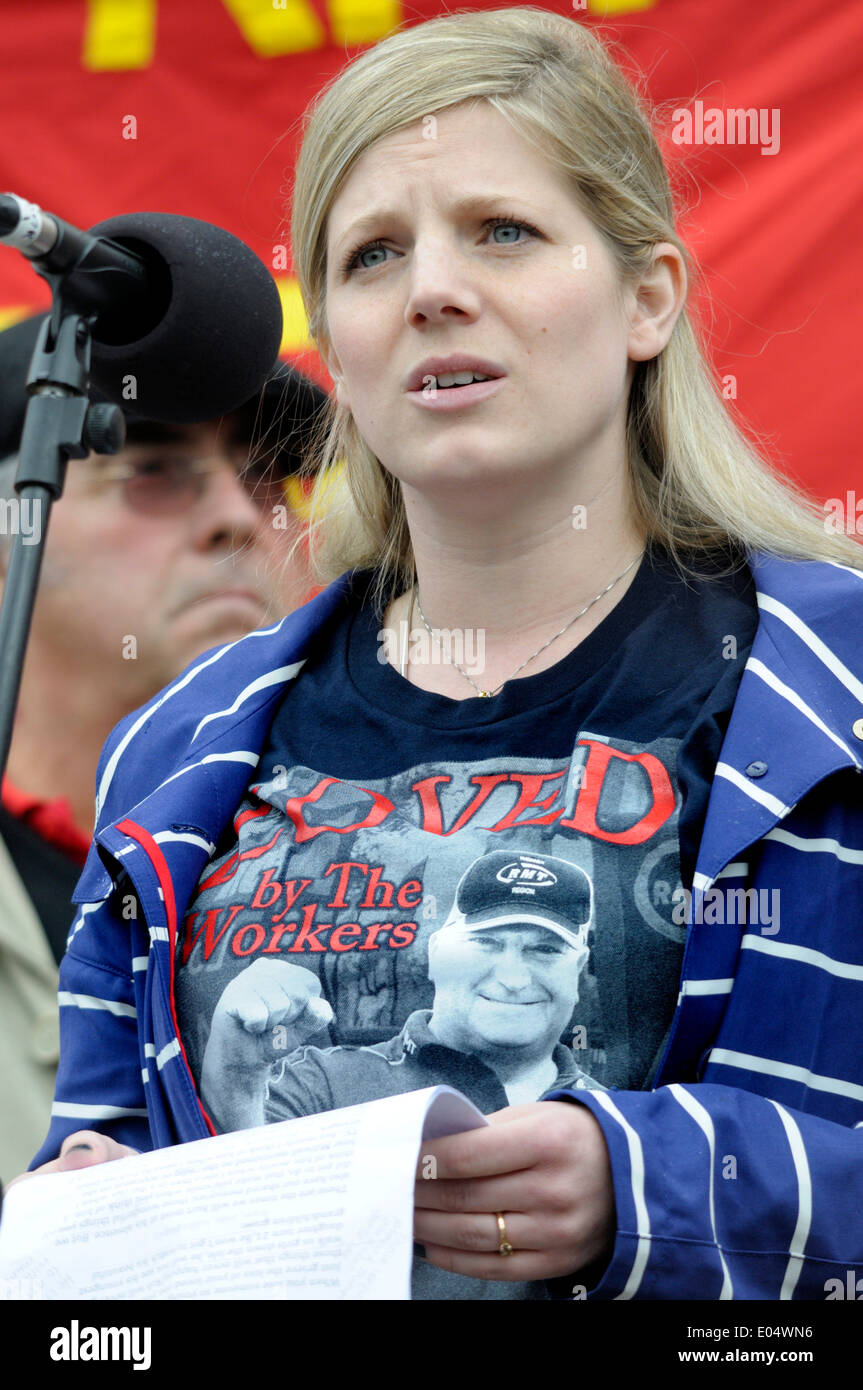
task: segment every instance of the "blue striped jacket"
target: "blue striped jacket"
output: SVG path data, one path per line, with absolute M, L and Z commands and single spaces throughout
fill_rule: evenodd
M 863 570 L 752 553 L 749 558 L 758 593 L 759 622 L 715 771 L 687 915 L 688 932 L 678 1002 L 664 1060 L 654 1090 L 562 1093 L 591 1109 L 603 1130 L 611 1156 L 618 1226 L 613 1258 L 589 1298 L 818 1299 L 863 1271 L 863 687 Z M 207 654 L 112 733 L 99 760 L 95 839 L 74 897 L 79 907 L 60 972 L 61 1058 L 50 1131 L 32 1167 L 55 1156 L 65 1135 L 92 1127 L 143 1150 L 196 1139 L 211 1133 L 178 1037 L 173 991 L 174 938 L 204 867 L 245 792 L 285 687 L 299 672 L 309 640 L 346 599 L 345 577 L 279 624 Z M 739 908 L 744 888 L 781 896 L 770 926 L 753 924 Z

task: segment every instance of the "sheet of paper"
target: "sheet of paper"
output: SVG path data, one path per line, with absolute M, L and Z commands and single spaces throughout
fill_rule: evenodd
M 435 1087 L 338 1110 L 185 1144 L 67 1174 L 44 1174 L 15 1186 L 4 1199 L 0 1241 L 0 1286 L 25 1288 L 46 1299 L 407 1299 L 410 1295 L 414 1174 L 422 1140 L 478 1127 L 488 1122 L 470 1102 L 449 1087 Z

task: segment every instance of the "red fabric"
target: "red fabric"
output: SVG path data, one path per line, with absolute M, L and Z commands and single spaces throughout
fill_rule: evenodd
M 22 791 L 4 777 L 2 784 L 2 805 L 9 813 L 26 824 L 45 840 L 71 857 L 83 866 L 88 853 L 91 837 L 78 827 L 73 819 L 69 802 L 61 796 L 47 802 Z
M 170 968 L 169 995 L 171 1018 L 183 1061 L 191 1074 L 177 1018 L 174 978 L 177 928 L 177 915 L 173 884 L 166 860 L 154 838 L 148 831 L 129 819 L 118 822 L 117 829 L 139 843 L 149 859 L 158 879 L 164 903 L 169 935 L 169 954 Z M 197 1092 L 196 1097 L 202 1115 L 212 1136 L 216 1134 L 216 1129 Z
M 859 54 L 863 49 L 863 7 L 855 1 L 663 0 L 599 21 L 603 0 L 560 0 L 545 7 L 600 27 L 647 75 L 648 94 L 665 112 L 663 141 L 690 207 L 680 226 L 701 261 L 713 300 L 711 338 L 717 373 L 736 376 L 736 405 L 784 469 L 822 501 L 859 486 L 855 371 L 857 335 L 853 314 L 863 291 L 860 245 L 863 220 L 857 153 L 863 141 L 863 103 L 859 103 Z M 242 236 L 269 265 L 275 244 L 285 243 L 284 194 L 298 145 L 298 119 L 310 98 L 358 50 L 333 34 L 331 15 L 381 12 L 357 0 L 333 7 L 324 0 L 305 0 L 304 11 L 319 23 L 320 41 L 305 52 L 267 57 L 254 53 L 233 16 L 231 0 L 159 0 L 154 52 L 149 65 L 134 71 L 89 71 L 82 64 L 88 17 L 101 8 L 81 0 L 34 0 L 25 6 L 0 5 L 0 51 L 3 55 L 0 127 L 14 134 L 0 152 L 0 189 L 12 189 L 84 227 L 115 214 L 154 208 L 209 219 Z M 669 139 L 673 111 L 701 99 L 708 106 L 779 109 L 781 146 L 773 156 L 752 145 L 675 146 Z M 35 308 L 47 303 L 47 291 L 18 254 L 0 250 L 0 307 Z M 436 0 L 392 6 L 393 22 L 419 22 L 452 7 Z M 320 360 L 292 344 L 288 355 L 326 385 L 331 384 Z M 122 122 L 132 114 L 138 122 L 137 140 L 122 139 Z M 498 0 L 471 0 L 466 9 L 499 8 Z M 137 12 L 116 2 L 117 15 Z

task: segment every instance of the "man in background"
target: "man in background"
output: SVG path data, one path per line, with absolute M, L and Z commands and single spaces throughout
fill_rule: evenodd
M 300 374 L 279 362 L 261 395 L 226 417 L 196 425 L 164 425 L 134 416 L 135 402 L 126 405 L 127 442 L 119 454 L 69 461 L 63 495 L 52 508 L 0 812 L 0 1177 L 22 1172 L 47 1131 L 58 1055 L 57 972 L 72 914 L 70 899 L 92 836 L 96 764 L 107 734 L 120 719 L 153 696 L 201 653 L 282 618 L 310 594 L 305 547 L 292 548 L 303 529 L 295 470 L 326 395 Z M 40 314 L 0 333 L 0 500 L 13 499 L 17 454 L 24 419 L 26 370 L 44 317 Z M 0 594 L 5 580 L 13 537 L 0 533 Z

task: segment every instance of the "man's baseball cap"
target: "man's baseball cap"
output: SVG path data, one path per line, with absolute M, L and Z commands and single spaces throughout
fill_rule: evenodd
M 458 925 L 473 930 L 509 925 L 544 926 L 576 948 L 585 947 L 592 906 L 592 889 L 589 877 L 580 867 L 558 857 L 537 854 L 494 851 L 475 860 L 463 874 L 458 884 L 452 909 L 444 927 Z
M 267 450 L 277 446 L 277 462 L 285 475 L 299 469 L 303 449 L 310 440 L 327 404 L 327 393 L 298 371 L 277 359 L 266 383 L 257 395 L 230 413 L 244 436 Z M 19 321 L 0 333 L 0 459 L 16 453 L 19 447 L 28 399 L 25 388 L 27 373 L 40 329 L 48 315 L 41 313 Z M 136 402 L 120 402 L 132 443 L 136 426 L 157 425 L 161 422 L 136 412 Z M 108 398 L 93 389 L 90 400 L 103 402 Z

